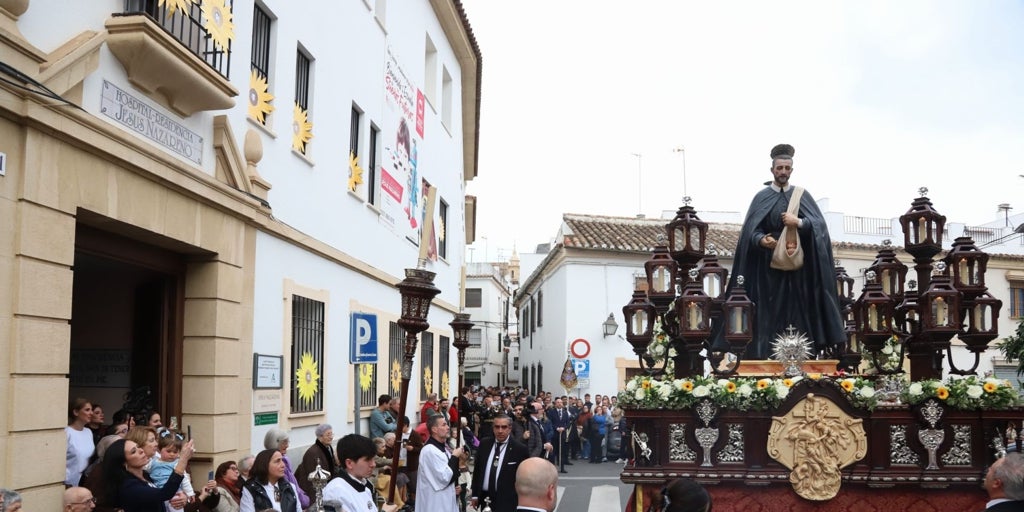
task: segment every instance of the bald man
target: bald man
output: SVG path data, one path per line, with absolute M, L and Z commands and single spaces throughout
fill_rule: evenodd
M 519 498 L 517 512 L 553 512 L 557 504 L 558 470 L 553 464 L 544 458 L 536 457 L 531 457 L 520 463 L 516 476 L 515 488 Z
M 63 496 L 63 512 L 88 512 L 93 510 L 96 506 L 95 499 L 89 489 L 82 487 L 70 487 L 65 492 Z

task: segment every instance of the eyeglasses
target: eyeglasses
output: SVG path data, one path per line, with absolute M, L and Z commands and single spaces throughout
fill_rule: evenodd
M 79 502 L 74 502 L 71 504 L 76 505 L 86 505 L 90 503 L 95 504 L 93 505 L 97 504 L 97 499 L 95 497 Z

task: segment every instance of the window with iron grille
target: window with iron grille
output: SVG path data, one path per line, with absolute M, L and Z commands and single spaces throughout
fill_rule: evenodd
M 261 76 L 269 81 L 271 40 L 272 19 L 268 13 L 257 4 L 254 8 L 251 63 L 252 68 L 258 72 Z
M 542 300 L 543 298 L 542 291 L 538 291 L 537 295 L 536 304 L 536 308 L 537 326 L 542 326 L 542 322 L 543 308 Z
M 465 293 L 466 297 L 465 301 L 466 303 L 466 307 L 481 307 L 482 303 L 482 289 L 478 288 L 467 288 Z
M 441 227 L 444 236 L 439 237 L 438 244 L 438 257 L 446 259 L 447 257 L 447 243 L 449 231 L 448 218 L 448 212 L 449 206 L 444 199 L 440 199 L 439 206 L 439 220 Z
M 538 393 L 544 385 L 543 380 L 543 364 L 538 362 L 536 371 L 537 389 L 536 387 Z
M 394 397 L 398 397 L 400 392 L 401 371 L 401 367 L 403 355 L 403 346 L 406 333 L 396 322 L 389 322 L 389 365 L 386 371 L 388 376 L 388 394 Z M 404 411 L 406 404 L 401 404 Z
M 524 387 L 529 385 L 529 371 L 527 367 L 523 365 L 522 369 L 522 373 L 521 382 Z
M 304 110 L 309 110 L 309 95 L 311 72 L 311 65 L 312 59 L 302 48 L 298 48 L 296 56 L 296 75 L 295 79 L 296 83 L 295 98 L 295 102 Z
M 536 304 L 536 300 L 532 297 L 530 301 L 531 319 L 530 330 L 531 334 L 536 331 L 537 323 L 537 318 L 538 314 Z
M 1009 318 L 1019 318 L 1024 316 L 1024 282 L 1018 282 L 1010 281 L 1010 305 Z
M 377 197 L 376 191 L 377 187 L 378 159 L 380 132 L 380 128 L 371 123 L 370 129 L 369 152 L 369 162 L 365 174 L 367 186 L 367 203 L 375 206 Z
M 428 395 L 437 391 L 435 386 L 436 378 L 433 372 L 434 342 L 433 333 L 427 332 L 423 332 L 421 335 L 420 345 L 421 349 L 421 372 L 422 376 L 421 395 L 421 400 L 426 400 Z
M 450 364 L 450 346 L 451 342 L 449 337 L 444 336 L 440 336 L 438 345 L 439 361 L 439 378 L 438 382 L 441 387 L 438 391 L 440 396 L 444 398 L 448 398 L 451 385 Z M 446 379 L 448 383 L 447 388 L 445 384 Z M 445 379 L 446 375 L 449 378 Z
M 292 414 L 323 411 L 324 347 L 325 303 L 297 295 L 292 295 L 292 307 L 291 372 L 287 375 L 296 376 L 292 384 L 290 394 L 290 410 Z
M 377 395 L 378 365 L 374 364 L 360 364 L 353 366 L 360 372 L 359 377 L 359 387 L 358 391 L 360 407 L 372 407 L 377 405 Z
M 360 153 L 359 151 L 360 129 L 362 115 L 362 111 L 354 104 L 351 111 L 350 128 L 350 151 L 351 155 L 358 157 Z
M 144 14 L 148 16 L 159 26 L 191 52 L 224 77 L 229 79 L 230 57 L 233 44 L 229 38 L 226 49 L 219 46 L 203 24 L 202 8 L 199 2 L 189 2 L 187 8 L 170 11 L 170 3 L 156 0 L 125 0 L 123 13 L 127 15 Z M 233 0 L 225 0 L 225 6 L 229 14 L 233 11 Z
M 531 364 L 530 370 L 529 391 L 535 395 L 538 391 L 536 379 L 537 376 L 535 366 Z

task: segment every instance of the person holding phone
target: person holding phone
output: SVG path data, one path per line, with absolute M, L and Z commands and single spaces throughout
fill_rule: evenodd
M 183 480 L 186 468 L 194 453 L 194 444 L 190 441 L 183 444 L 171 474 L 162 487 L 156 487 L 144 468 L 151 462 L 144 450 L 132 440 L 121 439 L 111 444 L 103 459 L 103 471 L 106 481 L 107 502 L 127 512 L 165 512 L 164 503 L 169 502 L 174 506 L 184 506 L 184 498 L 177 492 Z

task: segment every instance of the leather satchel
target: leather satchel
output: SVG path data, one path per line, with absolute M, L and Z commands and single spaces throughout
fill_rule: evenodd
M 799 269 L 803 266 L 804 255 L 797 229 L 788 226 L 784 226 L 772 255 L 771 268 L 786 271 L 791 271 Z M 796 216 L 799 209 L 800 200 L 804 190 L 800 187 L 794 187 L 788 206 L 787 212 Z

